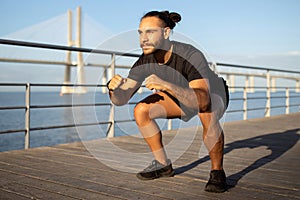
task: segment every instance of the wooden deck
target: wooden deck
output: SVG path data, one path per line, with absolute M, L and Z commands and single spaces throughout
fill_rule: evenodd
M 142 138 L 130 136 L 106 139 L 84 143 L 74 143 L 55 146 L 5 152 L 0 153 L 0 199 L 145 199 L 265 199 L 300 199 L 300 145 L 298 141 L 300 133 L 300 113 L 278 116 L 267 118 L 225 123 L 224 128 L 226 136 L 225 158 L 224 165 L 230 186 L 227 192 L 220 194 L 207 193 L 203 190 L 209 175 L 210 162 L 204 150 L 201 138 L 201 127 L 197 132 L 196 137 L 191 140 L 192 130 L 186 129 L 179 133 L 175 131 L 164 132 L 164 144 L 172 146 L 172 141 L 179 140 L 183 143 L 177 148 L 169 148 L 175 152 L 167 152 L 171 155 L 182 155 L 172 163 L 176 171 L 175 177 L 159 179 L 151 181 L 141 181 L 137 179 L 134 173 L 143 169 L 151 160 L 147 155 L 148 150 Z M 181 148 L 191 142 L 187 149 Z M 135 161 L 130 160 L 136 155 Z

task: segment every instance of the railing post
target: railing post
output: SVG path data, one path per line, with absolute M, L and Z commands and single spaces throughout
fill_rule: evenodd
M 27 83 L 26 86 L 26 97 L 25 101 L 26 105 L 25 116 L 25 147 L 23 148 L 27 149 L 30 148 L 30 101 L 31 97 L 30 95 L 31 91 L 30 90 L 31 88 L 30 83 Z
M 265 117 L 269 117 L 270 115 L 271 101 L 270 103 L 271 99 L 271 81 L 270 72 L 268 69 L 266 75 L 267 87 L 266 96 L 267 100 L 266 105 Z
M 168 119 L 168 127 L 167 128 L 168 130 L 172 130 L 172 120 L 170 119 Z
M 250 76 L 250 90 L 249 88 L 250 92 L 252 92 L 253 94 L 254 90 L 254 76 Z
M 229 82 L 230 86 L 233 86 L 230 88 L 230 92 L 233 92 L 231 93 L 235 92 L 235 75 L 230 75 L 229 77 L 230 81 Z
M 247 92 L 248 88 L 246 87 L 244 87 L 243 94 L 243 119 L 246 120 L 247 120 Z
M 273 77 L 271 79 L 271 90 L 272 92 L 276 92 L 276 79 L 277 78 Z
M 115 131 L 115 106 L 112 102 L 111 106 L 109 118 L 109 120 L 111 123 L 111 125 L 108 131 L 107 137 L 110 138 L 114 137 Z M 115 54 L 112 54 L 111 61 L 111 67 L 110 69 L 112 78 L 115 74 Z
M 288 114 L 289 114 L 289 105 L 290 97 L 289 93 L 289 89 L 287 86 L 286 91 L 286 109 L 285 113 Z
M 245 78 L 245 87 L 247 87 L 247 92 L 254 92 L 254 79 L 253 75 L 246 75 Z
M 245 87 L 248 88 L 249 86 L 249 76 L 247 74 L 245 77 Z
M 107 78 L 107 67 L 105 66 L 103 71 L 102 84 L 105 85 L 106 85 L 107 81 L 108 81 Z M 107 91 L 107 88 L 106 87 L 102 87 L 102 92 L 104 95 Z
M 217 63 L 213 62 L 212 64 L 211 62 L 211 67 L 214 72 L 217 73 L 218 73 L 217 68 Z

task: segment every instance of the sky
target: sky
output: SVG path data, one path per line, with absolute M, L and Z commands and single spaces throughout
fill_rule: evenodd
M 28 0 L 24 1 L 14 0 L 0 0 L 0 38 L 8 38 L 23 40 L 34 40 L 51 43 L 51 37 L 60 31 L 50 31 L 46 28 L 60 24 L 59 19 L 66 19 L 58 16 L 66 16 L 67 10 L 72 9 L 76 15 L 76 8 L 80 5 L 83 14 L 93 21 L 83 37 L 90 38 L 103 38 L 107 39 L 105 47 L 109 47 L 112 38 L 130 31 L 136 31 L 141 17 L 150 10 L 166 10 L 178 12 L 182 17 L 182 21 L 175 27 L 174 32 L 179 33 L 199 44 L 212 61 L 272 68 L 300 71 L 300 0 L 294 0 L 204 0 L 166 0 L 162 1 L 136 0 L 121 1 L 103 0 Z M 63 76 L 58 78 L 57 71 L 62 72 L 55 68 L 51 69 L 47 68 L 47 72 L 36 68 L 30 72 L 25 72 L 23 78 L 16 75 L 21 69 L 13 65 L 0 63 L 1 70 L 0 81 L 29 81 L 38 82 L 45 76 L 54 76 L 53 80 L 60 82 Z M 101 33 L 90 36 L 92 28 L 97 27 Z M 3 55 L 10 51 L 0 49 Z M 34 32 L 27 31 L 29 26 Z M 12 53 L 16 57 L 23 57 Z M 39 35 L 45 32 L 44 37 Z M 47 23 L 46 27 L 40 26 Z M 90 47 L 90 43 L 84 47 Z M 6 45 L 0 45 L 1 49 Z

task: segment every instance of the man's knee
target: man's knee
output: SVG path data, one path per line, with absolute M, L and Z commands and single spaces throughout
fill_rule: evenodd
M 209 111 L 213 114 L 211 116 L 217 121 L 221 119 L 224 114 L 225 110 L 226 110 L 224 102 L 222 98 L 217 94 L 212 94 L 211 97 L 211 111 Z
M 143 103 L 140 103 L 136 104 L 136 105 L 134 109 L 134 117 L 136 121 L 136 122 L 138 125 L 142 125 L 144 123 L 148 120 L 150 119 L 149 110 L 150 110 L 149 106 L 146 105 L 148 104 Z

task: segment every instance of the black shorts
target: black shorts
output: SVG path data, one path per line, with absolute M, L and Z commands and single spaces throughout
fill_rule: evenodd
M 221 97 L 223 102 L 225 106 L 223 113 L 225 113 L 226 109 L 228 108 L 229 102 L 229 90 L 225 80 L 221 77 L 219 77 L 217 81 L 210 85 L 211 88 L 210 91 L 211 94 L 215 94 Z M 192 109 L 188 108 L 181 104 L 179 100 L 170 94 L 166 92 L 163 92 L 166 94 L 181 108 L 184 114 L 180 117 L 177 117 L 184 121 L 188 121 L 193 117 L 199 113 L 199 110 Z M 212 111 L 211 110 L 210 108 L 208 112 Z

